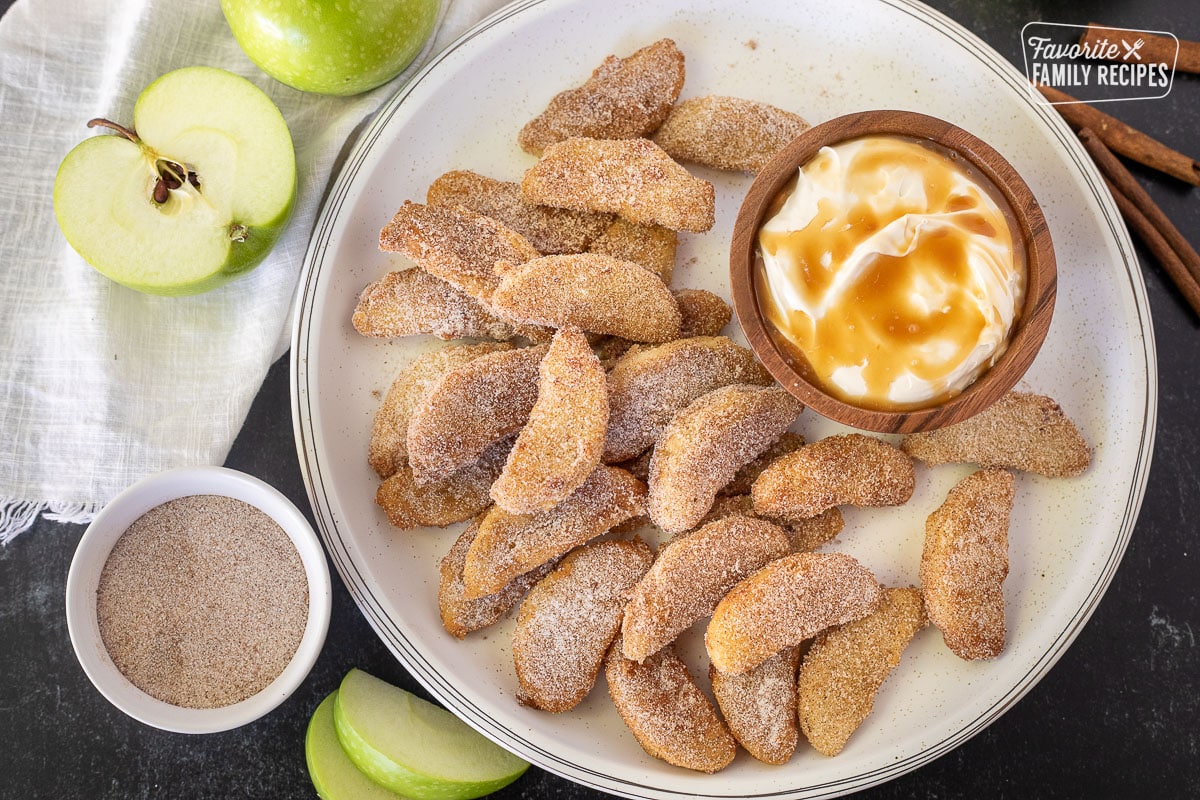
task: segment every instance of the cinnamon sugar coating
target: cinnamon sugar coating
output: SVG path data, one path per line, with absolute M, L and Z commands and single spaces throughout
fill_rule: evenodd
M 951 489 L 945 502 L 927 518 L 920 568 L 920 579 L 930 621 L 942 631 L 946 645 L 960 658 L 971 660 L 993 658 L 1003 651 L 1006 635 L 1005 609 L 1002 584 L 1008 573 L 1008 537 L 1009 517 L 1014 501 L 1015 483 L 1011 473 L 997 468 L 973 472 Z
M 456 540 L 439 565 L 439 579 L 438 599 L 439 613 L 444 626 L 449 633 L 460 639 L 473 632 L 489 626 L 500 620 L 516 605 L 532 586 L 542 579 L 558 562 L 551 561 L 515 578 L 496 593 L 476 598 L 467 598 L 463 578 L 463 569 L 467 552 L 478 531 L 481 517 L 476 517 Z
M 733 585 L 770 561 L 787 554 L 790 542 L 782 529 L 766 521 L 735 515 L 712 522 L 688 534 L 675 538 L 660 550 L 651 568 L 634 588 L 623 618 L 623 656 L 640 662 L 664 647 L 695 622 L 709 615 Z
M 911 497 L 915 487 L 915 473 L 911 459 L 899 449 L 878 438 L 853 433 L 821 439 L 778 459 L 761 473 L 751 488 L 756 511 L 765 516 L 789 520 L 806 519 L 836 505 L 877 506 L 902 505 Z
M 491 445 L 523 427 L 536 400 L 538 367 L 549 346 L 540 345 L 487 354 L 446 371 L 414 407 L 408 426 L 406 444 L 409 460 L 417 481 L 422 483 L 446 477 L 477 459 Z
M 502 471 L 491 488 L 491 498 L 504 510 L 517 514 L 548 510 L 575 491 L 600 462 L 608 419 L 608 399 L 605 373 L 583 334 L 576 328 L 567 326 L 557 332 L 539 366 L 537 398 Z
M 560 565 L 534 586 L 521 604 L 512 642 L 512 653 L 521 690 L 520 703 L 551 712 L 564 712 L 578 705 L 592 688 L 608 650 L 620 627 L 621 612 L 629 590 L 645 572 L 653 558 L 650 548 L 640 540 L 607 540 L 584 545 L 564 558 Z
M 715 294 L 706 290 L 696 289 L 679 289 L 672 292 L 680 311 L 682 319 L 680 337 L 685 338 L 701 336 L 717 336 L 732 319 L 732 309 L 725 301 Z
M 512 514 L 494 506 L 481 521 L 479 533 L 469 550 L 463 571 L 468 597 L 484 596 L 500 590 L 512 579 L 597 537 L 626 521 L 646 514 L 646 486 L 628 473 L 613 467 L 599 466 L 573 494 L 550 510 L 529 514 Z
M 517 335 L 512 325 L 494 314 L 484 304 L 452 285 L 418 268 L 393 271 L 364 288 L 352 316 L 352 325 L 359 334 L 375 338 L 386 338 L 430 334 L 445 340 L 463 338 L 482 338 L 506 341 Z
M 867 616 L 818 634 L 802 661 L 797 680 L 798 717 L 801 729 L 814 749 L 826 756 L 837 756 L 853 733 L 871 713 L 878 689 L 898 665 L 903 652 L 913 638 L 928 622 L 923 606 L 920 590 L 912 588 L 893 588 L 884 590 L 881 607 Z
M 882 589 L 873 575 L 851 556 L 841 553 L 797 553 L 775 560 L 736 585 L 718 605 L 707 628 L 705 642 L 712 664 L 723 672 L 738 674 L 752 669 L 784 648 L 797 645 L 828 627 L 843 624 L 871 613 L 882 603 Z
M 1027 393 L 1010 392 L 984 411 L 962 422 L 938 430 L 906 436 L 900 445 L 909 455 L 930 465 L 954 462 L 976 463 L 984 467 L 1010 468 L 1051 477 L 1071 477 L 1082 473 L 1090 464 L 1091 450 L 1077 427 L 1051 397 Z
M 389 388 L 375 416 L 368 451 L 368 463 L 380 478 L 386 478 L 408 465 L 407 432 L 412 413 L 427 393 L 445 373 L 458 366 L 485 355 L 513 349 L 511 344 L 482 343 L 475 345 L 451 345 L 420 355 L 399 371 Z
M 740 469 L 732 481 L 722 488 L 719 495 L 745 495 L 750 493 L 753 483 L 763 471 L 778 459 L 803 447 L 806 443 L 803 435 L 790 431 L 785 431 L 763 453 Z
M 376 503 L 383 509 L 392 525 L 403 530 L 426 526 L 442 527 L 469 519 L 486 509 L 490 503 L 489 490 L 501 471 L 512 446 L 512 439 L 508 438 L 491 446 L 475 461 L 463 467 L 446 478 L 418 484 L 411 468 L 403 467 L 381 484 L 376 493 Z
M 380 233 L 380 248 L 385 251 L 401 253 L 427 272 L 451 284 L 486 304 L 499 281 L 494 270 L 496 262 L 521 263 L 541 255 L 524 237 L 495 220 L 472 211 L 463 206 L 431 206 L 406 201 Z
M 669 287 L 673 275 L 678 238 L 676 231 L 657 225 L 641 225 L 618 217 L 588 246 L 588 251 L 639 264 L 658 276 Z
M 544 111 L 524 126 L 518 136 L 518 144 L 526 151 L 536 155 L 549 145 L 572 137 L 585 136 L 595 138 L 616 139 L 645 136 L 654 131 L 668 115 L 682 88 L 685 76 L 684 57 L 672 40 L 664 38 L 624 58 L 609 54 L 583 85 L 561 92 L 552 99 Z
M 620 637 L 609 650 L 604 667 L 610 695 L 619 714 L 638 742 L 647 753 L 672 765 L 712 774 L 728 766 L 736 756 L 736 742 L 710 701 L 692 678 L 686 665 L 669 646 L 640 663 L 623 657 Z
M 840 509 L 835 506 L 813 517 L 799 520 L 787 521 L 772 518 L 757 514 L 754 510 L 753 500 L 750 494 L 719 495 L 709 512 L 702 520 L 702 524 L 736 514 L 767 520 L 779 526 L 787 534 L 790 544 L 790 552 L 796 553 L 812 551 L 833 540 L 845 528 L 845 521 Z
M 780 765 L 791 759 L 798 741 L 796 677 L 800 656 L 800 647 L 789 647 L 745 673 L 733 675 L 721 672 L 710 664 L 709 675 L 714 696 L 721 712 L 737 742 L 755 758 L 767 764 Z
M 677 231 L 705 232 L 713 226 L 715 219 L 715 191 L 710 182 L 693 176 L 650 140 L 573 138 L 548 146 L 540 159 L 525 175 L 521 184 L 522 196 L 529 202 L 582 211 L 615 213 L 628 220 L 645 225 L 659 225 Z
M 607 463 L 616 463 L 634 458 L 652 446 L 674 416 L 696 399 L 722 386 L 738 383 L 771 386 L 775 381 L 757 361 L 752 352 L 725 337 L 695 337 L 669 342 L 660 346 L 628 352 L 618 360 L 608 374 L 610 417 L 603 459 Z
M 462 206 L 499 222 L 521 235 L 541 254 L 575 253 L 583 251 L 607 229 L 613 220 L 613 215 L 574 211 L 529 203 L 521 197 L 519 183 L 494 179 L 468 170 L 453 170 L 438 177 L 427 190 L 427 204 L 439 206 Z
M 617 336 L 634 341 L 663 342 L 678 338 L 681 316 L 674 298 L 666 287 L 655 275 L 639 265 L 602 255 L 586 253 L 540 257 L 518 265 L 500 264 L 502 276 L 491 299 L 493 306 L 506 316 L 536 324 L 558 327 L 574 325 L 584 331 Z
M 779 386 L 767 387 L 746 384 L 735 384 L 719 388 L 695 400 L 672 419 L 656 442 L 650 466 L 649 487 L 649 509 L 651 518 L 666 532 L 675 533 L 694 528 L 710 509 L 718 491 L 732 479 L 740 469 L 767 449 L 795 420 L 803 408 L 799 402 Z
M 756 173 L 779 151 L 808 128 L 808 123 L 800 116 L 765 103 L 733 97 L 711 95 L 682 101 L 675 105 L 652 139 L 677 161 L 691 162 L 722 170 Z

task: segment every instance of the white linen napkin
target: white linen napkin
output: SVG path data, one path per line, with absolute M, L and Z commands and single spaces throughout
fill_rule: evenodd
M 433 38 L 404 75 L 376 90 L 353 98 L 326 97 L 294 91 L 263 74 L 240 50 L 214 0 L 20 0 L 0 20 L 0 439 L 0 544 L 29 528 L 40 513 L 58 521 L 87 522 L 115 494 L 146 474 L 177 466 L 222 463 L 271 364 L 287 350 L 293 297 L 310 233 L 338 157 L 364 121 L 430 58 L 504 0 L 445 0 Z M 84 124 L 97 115 L 128 124 L 139 91 L 166 71 L 193 64 L 222 67 L 250 79 L 272 98 L 289 124 L 296 150 L 299 186 L 294 217 L 274 250 L 256 270 L 215 291 L 190 298 L 161 298 L 140 294 L 108 281 L 85 264 L 64 241 L 53 216 L 52 187 L 58 163 L 75 144 L 93 134 Z

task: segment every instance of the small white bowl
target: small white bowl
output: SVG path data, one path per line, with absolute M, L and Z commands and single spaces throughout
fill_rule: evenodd
M 182 733 L 211 733 L 235 728 L 262 717 L 281 703 L 306 679 L 325 641 L 331 610 L 331 579 L 322 546 L 303 514 L 282 493 L 255 477 L 222 467 L 179 468 L 150 476 L 123 491 L 100 512 L 86 530 L 73 557 L 66 586 L 66 613 L 69 633 L 76 655 L 86 674 L 102 695 L 127 715 L 155 728 Z M 97 613 L 97 593 L 101 572 L 115 543 L 132 523 L 151 509 L 170 500 L 191 495 L 221 495 L 246 502 L 268 515 L 288 534 L 302 561 L 308 582 L 309 610 L 305 630 L 294 656 L 279 676 L 260 692 L 238 703 L 219 708 L 193 709 L 173 705 L 153 697 L 139 689 L 118 670 L 102 642 Z

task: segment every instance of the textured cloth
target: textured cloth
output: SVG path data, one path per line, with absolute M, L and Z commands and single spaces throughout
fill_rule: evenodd
M 0 231 L 0 543 L 29 528 L 40 512 L 60 521 L 86 522 L 119 491 L 144 476 L 171 467 L 222 463 L 271 364 L 287 350 L 294 293 L 313 223 L 340 156 L 368 117 L 434 54 L 501 3 L 494 0 L 446 0 L 430 43 L 402 76 L 369 93 L 346 99 L 305 94 L 278 83 L 258 70 L 237 45 L 215 0 L 19 0 L 0 21 Z M 96 273 L 66 244 L 53 217 L 52 190 L 57 165 L 73 146 L 92 134 L 85 121 L 100 116 L 130 125 L 133 105 L 142 88 L 167 71 L 189 65 L 219 66 L 248 78 L 266 92 L 282 111 L 294 139 L 299 174 L 295 214 L 274 250 L 256 270 L 215 291 L 188 298 L 156 298 L 121 287 Z

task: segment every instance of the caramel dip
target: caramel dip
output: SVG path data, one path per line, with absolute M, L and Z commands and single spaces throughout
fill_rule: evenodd
M 1012 228 L 996 189 L 966 161 L 931 144 L 899 136 L 869 136 L 822 148 L 775 201 L 757 236 L 762 260 L 755 279 L 758 302 L 779 346 L 808 364 L 808 378 L 847 403 L 873 409 L 911 409 L 935 405 L 965 389 L 1003 354 L 1023 297 L 1026 271 L 1022 254 L 1014 252 Z

